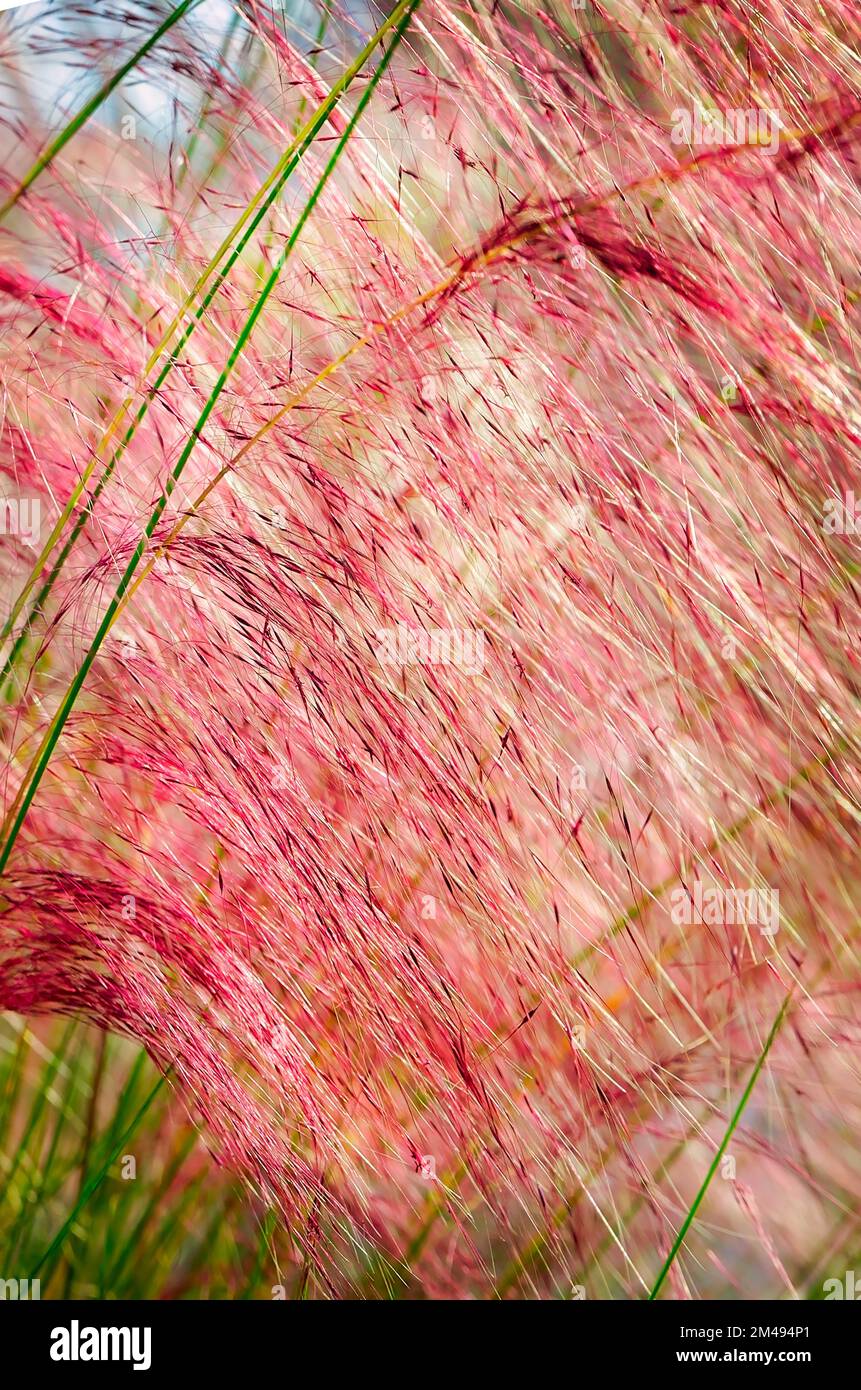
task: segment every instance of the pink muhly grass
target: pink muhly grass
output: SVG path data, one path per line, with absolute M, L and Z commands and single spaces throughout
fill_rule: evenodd
M 321 130 L 174 361 L 100 494 L 6 678 L 0 1005 L 9 1011 L 79 1015 L 141 1041 L 202 1124 L 213 1153 L 279 1210 L 320 1294 L 467 1296 L 645 1296 L 662 1276 L 674 1297 L 802 1289 L 821 1252 L 845 1245 L 860 1184 L 845 1143 L 858 1117 L 858 752 L 857 537 L 826 532 L 822 507 L 856 486 L 861 428 L 857 386 L 859 55 L 858 7 L 838 0 L 703 5 L 423 0 L 334 169 L 155 527 L 129 595 L 101 644 L 13 842 L 9 834 L 36 755 L 257 299 L 380 59 L 379 49 Z M 241 4 L 238 37 L 217 56 L 203 2 L 143 57 L 135 78 L 171 101 L 170 130 L 121 138 L 135 83 L 102 104 L 0 221 L 3 495 L 40 499 L 44 541 L 127 397 L 126 428 L 158 373 L 143 371 L 225 235 L 383 16 L 361 33 L 353 9 L 336 3 L 320 43 L 259 0 Z M 62 52 L 74 64 L 113 71 L 168 13 L 161 4 L 92 25 L 86 5 L 68 4 L 62 33 L 40 7 L 0 21 L 6 198 L 57 129 L 15 107 L 8 73 Z M 718 141 L 701 150 L 672 141 L 673 111 L 778 110 L 778 148 Z M 673 915 L 696 885 L 779 893 L 780 928 Z M 73 521 L 48 559 L 7 536 L 2 564 L 9 609 L 32 578 L 4 658 Z M 738 1183 L 716 1174 L 673 1260 L 674 1244 L 718 1152 L 733 1157 Z M 385 660 L 390 634 L 406 634 L 416 659 Z

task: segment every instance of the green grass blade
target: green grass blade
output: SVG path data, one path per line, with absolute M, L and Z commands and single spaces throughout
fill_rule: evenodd
M 167 1073 L 159 1078 L 128 1126 L 110 1152 L 102 1167 L 86 1182 L 66 1220 L 34 1267 L 30 1275 L 31 1279 L 35 1278 L 46 1263 L 53 1260 L 60 1252 L 81 1211 L 104 1180 L 110 1168 L 122 1152 L 124 1147 L 143 1119 L 167 1080 Z
M 722 1157 L 726 1150 L 750 1098 L 765 1061 L 784 1019 L 791 997 L 790 993 L 785 999 L 777 1015 L 739 1103 L 732 1117 L 703 1182 L 681 1226 L 667 1258 L 648 1297 L 651 1302 L 656 1298 L 677 1255 L 710 1185 Z
M 30 1036 L 26 1024 L 20 1031 L 15 1052 L 4 1068 L 4 1084 L 2 1100 L 0 1104 L 0 1155 L 2 1155 L 6 1139 L 6 1132 L 15 1112 L 18 1098 L 24 1078 L 24 1070 L 29 1048 Z
M 182 0 L 123 66 L 104 83 L 95 94 L 76 114 L 50 143 L 29 170 L 10 197 L 0 207 L 0 222 L 8 214 L 42 173 L 124 79 L 142 60 L 160 40 L 200 0 Z
M 45 1111 L 49 1104 L 49 1097 L 55 1080 L 64 1061 L 75 1031 L 75 1023 L 68 1023 L 60 1045 L 53 1054 L 46 1066 L 39 1085 L 34 1091 L 34 1098 L 26 1124 L 6 1178 L 6 1186 L 9 1187 L 14 1179 Z
M 145 1234 L 152 1219 L 159 1209 L 173 1182 L 198 1140 L 197 1129 L 191 1129 L 164 1172 L 161 1180 L 154 1190 L 128 1236 L 115 1255 L 103 1278 L 103 1288 L 118 1289 L 127 1264 L 135 1252 L 140 1250 L 144 1243 Z M 177 1216 L 175 1209 L 171 1215 Z

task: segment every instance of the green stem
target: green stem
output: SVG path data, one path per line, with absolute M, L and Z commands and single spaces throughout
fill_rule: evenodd
M 101 1184 L 113 1164 L 151 1106 L 167 1079 L 167 1074 L 161 1076 L 108 1156 L 103 1166 L 86 1184 L 80 1193 L 70 1214 L 33 1269 L 29 1277 L 33 1280 L 43 1267 L 62 1247 L 80 1212 Z
M 0 208 L 0 222 L 5 217 L 60 152 L 123 80 L 139 63 L 168 31 L 196 4 L 199 0 L 182 0 L 123 66 L 108 79 L 54 139 L 37 159 L 13 193 Z
M 683 1223 L 649 1296 L 649 1301 L 656 1299 L 701 1204 L 750 1098 L 764 1063 L 786 1014 L 791 994 L 787 994 L 774 1022 L 742 1096 L 713 1159 L 705 1178 Z
M 87 1111 L 84 1141 L 80 1161 L 77 1201 L 81 1199 L 85 1186 L 95 1132 L 99 1099 L 104 1071 L 108 1033 L 103 1029 L 99 1035 L 93 1077 Z M 66 1269 L 64 1285 L 64 1298 L 69 1299 L 74 1273 L 74 1261 L 70 1257 L 66 1262 Z

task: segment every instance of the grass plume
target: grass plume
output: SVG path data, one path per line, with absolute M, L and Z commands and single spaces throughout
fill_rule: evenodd
M 338 0 L 93 7 L 69 0 L 60 27 L 41 3 L 0 17 L 0 236 L 3 802 L 0 863 L 0 1270 L 78 1297 L 593 1298 L 814 1296 L 852 1260 L 859 1186 L 850 1138 L 858 1120 L 858 544 L 861 22 L 849 0 L 761 0 L 682 8 L 668 0 L 401 0 L 364 11 Z M 45 96 L 41 70 L 63 73 L 59 102 Z

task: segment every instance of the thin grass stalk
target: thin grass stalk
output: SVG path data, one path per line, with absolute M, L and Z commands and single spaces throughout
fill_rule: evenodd
M 688 1211 L 664 1263 L 649 1294 L 649 1301 L 656 1299 L 681 1248 L 741 1118 L 752 1094 L 761 1071 L 786 1015 L 792 994 L 786 996 L 774 1021 L 742 1095 L 726 1129 L 701 1186 Z
M 50 143 L 34 163 L 13 192 L 0 207 L 0 223 L 5 218 L 69 142 L 111 95 L 129 73 L 135 69 L 158 43 L 201 0 L 180 0 L 179 4 L 170 12 L 160 26 L 148 37 L 127 62 L 120 67 L 98 90 L 95 94 L 75 115 Z

